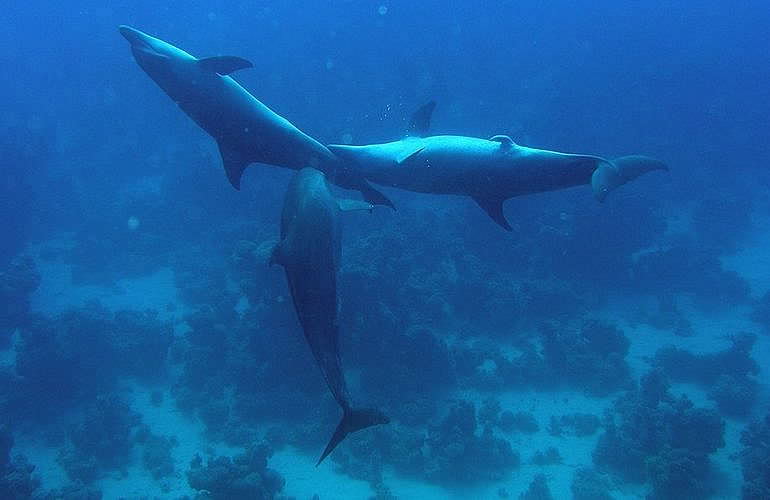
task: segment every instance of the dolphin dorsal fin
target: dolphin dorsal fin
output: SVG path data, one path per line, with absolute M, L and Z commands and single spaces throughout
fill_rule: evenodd
M 495 135 L 488 140 L 495 142 L 500 142 L 500 150 L 506 151 L 510 149 L 515 146 L 515 142 L 509 136 L 505 135 Z
M 411 117 L 407 132 L 407 136 L 418 137 L 423 137 L 427 135 L 429 131 L 432 114 L 436 105 L 436 101 L 431 101 L 418 108 Z
M 249 61 L 243 58 L 235 56 L 214 56 L 216 57 L 211 57 L 199 59 L 198 63 L 203 69 L 217 73 L 221 75 L 228 75 L 233 72 L 241 69 L 252 68 L 253 64 Z
M 371 211 L 375 206 L 365 201 L 349 199 L 336 199 L 339 210 L 344 212 L 360 210 L 366 210 Z
M 478 197 L 474 196 L 473 199 L 495 222 L 506 230 L 511 232 L 512 228 L 505 217 L 503 211 L 503 205 L 504 199 L 497 197 L 484 197 L 480 196 Z

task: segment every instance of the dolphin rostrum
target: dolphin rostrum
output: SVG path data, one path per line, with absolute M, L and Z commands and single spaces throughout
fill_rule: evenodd
M 255 162 L 295 169 L 310 165 L 319 168 L 336 164 L 336 158 L 321 144 L 259 101 L 229 75 L 235 71 L 253 66 L 249 61 L 236 56 L 219 56 L 199 59 L 179 48 L 124 24 L 118 30 L 129 42 L 136 62 L 178 106 L 217 142 L 227 177 L 234 188 L 239 189 L 243 172 L 248 165 Z M 342 187 L 359 190 L 366 199 L 372 203 L 392 206 L 391 202 L 362 179 L 357 177 L 348 179 L 337 175 L 333 181 Z
M 340 158 L 351 175 L 358 175 L 373 183 L 424 193 L 464 195 L 473 198 L 499 225 L 508 230 L 512 230 L 503 213 L 503 202 L 512 197 L 590 184 L 597 199 L 603 201 L 610 191 L 648 171 L 669 169 L 662 161 L 642 156 L 625 156 L 611 160 L 592 155 L 563 153 L 520 146 L 507 136 L 497 135 L 487 139 L 462 136 L 427 136 L 431 116 L 435 103 L 431 102 L 419 109 L 410 122 L 410 135 L 395 142 L 360 146 L 328 145 L 328 149 Z
M 358 409 L 351 406 L 344 372 L 341 365 L 337 313 L 338 308 L 336 283 L 341 251 L 339 212 L 344 210 L 371 209 L 373 205 L 360 201 L 335 199 L 330 192 L 324 174 L 316 169 L 304 168 L 293 177 L 287 191 L 281 216 L 280 239 L 273 252 L 271 261 L 284 267 L 295 310 L 307 341 L 333 396 L 343 411 L 343 417 L 318 461 L 319 465 L 348 434 L 374 425 L 388 423 L 389 419 L 377 409 Z

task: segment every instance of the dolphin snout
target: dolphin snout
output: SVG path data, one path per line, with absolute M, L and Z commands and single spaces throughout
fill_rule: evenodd
M 145 33 L 126 25 L 119 25 L 119 31 L 124 38 L 132 44 L 145 44 L 148 37 Z

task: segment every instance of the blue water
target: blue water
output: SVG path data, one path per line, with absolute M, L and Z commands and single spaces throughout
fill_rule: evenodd
M 770 9 L 762 2 L 535 2 L 357 1 L 287 2 L 140 2 L 11 3 L 0 11 L 0 93 L 0 498 L 196 498 L 399 499 L 522 498 L 770 498 L 770 372 L 770 228 L 767 159 L 770 155 Z M 345 215 L 339 291 L 342 360 L 354 400 L 382 408 L 392 423 L 353 433 L 319 468 L 314 466 L 340 415 L 304 340 L 281 268 L 267 266 L 291 170 L 258 165 L 247 168 L 240 192 L 228 185 L 214 141 L 180 110 L 137 65 L 117 25 L 132 25 L 199 56 L 238 55 L 255 65 L 233 75 L 248 91 L 321 143 L 369 144 L 402 138 L 412 111 L 434 99 L 433 133 L 485 137 L 505 133 L 524 146 L 608 156 L 644 154 L 666 161 L 671 171 L 645 174 L 598 203 L 587 186 L 511 199 L 504 206 L 513 231 L 502 230 L 471 199 L 383 189 L 398 208 Z

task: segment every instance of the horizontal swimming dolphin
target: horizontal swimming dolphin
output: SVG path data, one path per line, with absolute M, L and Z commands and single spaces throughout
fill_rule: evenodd
M 237 70 L 253 67 L 249 61 L 236 56 L 219 56 L 199 59 L 173 45 L 128 26 L 119 26 L 119 31 L 129 42 L 136 62 L 178 106 L 217 142 L 227 177 L 234 188 L 239 189 L 243 172 L 248 165 L 256 162 L 294 169 L 310 166 L 334 165 L 336 160 L 327 148 L 259 101 L 229 75 Z M 389 200 L 358 177 L 347 179 L 338 176 L 334 181 L 342 187 L 359 190 L 366 199 L 373 203 L 392 206 Z
M 343 416 L 333 435 L 319 459 L 319 465 L 348 434 L 374 425 L 388 423 L 389 419 L 377 409 L 357 409 L 352 407 L 339 352 L 338 310 L 336 281 L 341 252 L 339 214 L 341 210 L 371 209 L 372 205 L 360 201 L 335 199 L 330 192 L 324 174 L 316 169 L 304 168 L 293 177 L 287 191 L 281 216 L 280 239 L 273 252 L 271 261 L 284 267 L 295 310 L 307 341 L 333 396 L 343 411 Z
M 431 115 L 436 103 L 431 102 L 419 109 L 412 119 L 409 136 L 394 142 L 361 146 L 327 145 L 328 149 L 341 159 L 351 174 L 358 175 L 373 183 L 424 193 L 464 195 L 473 198 L 499 225 L 508 230 L 512 230 L 503 213 L 503 202 L 511 197 L 590 184 L 597 199 L 603 201 L 610 191 L 646 172 L 669 169 L 662 161 L 642 156 L 626 156 L 610 160 L 594 155 L 570 154 L 519 146 L 509 136 L 497 135 L 488 139 L 452 135 L 427 136 Z

